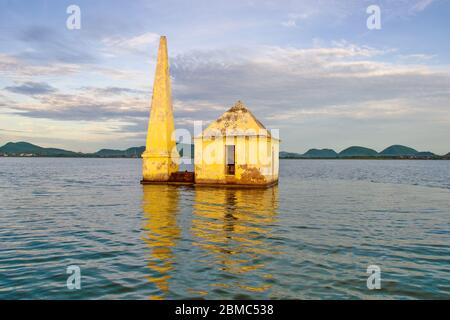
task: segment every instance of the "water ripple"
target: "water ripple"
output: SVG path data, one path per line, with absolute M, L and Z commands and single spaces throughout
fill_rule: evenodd
M 298 299 L 448 299 L 450 290 L 449 246 L 450 208 L 450 161 L 321 161 L 317 160 L 281 161 L 280 186 L 264 190 L 249 190 L 139 185 L 141 161 L 129 159 L 58 159 L 44 158 L 22 159 L 2 158 L 0 162 L 0 299 L 169 299 L 196 298 L 247 299 L 251 298 Z M 82 289 L 71 291 L 66 288 L 66 267 L 73 264 L 80 266 L 82 274 Z M 380 266 L 382 273 L 382 290 L 369 291 L 366 286 L 367 266 L 373 264 Z

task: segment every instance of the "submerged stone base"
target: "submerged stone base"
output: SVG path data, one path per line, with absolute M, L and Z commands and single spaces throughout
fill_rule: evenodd
M 176 155 L 172 156 L 168 155 L 154 155 L 144 152 L 142 156 L 142 166 L 143 180 L 149 181 L 153 181 L 157 182 L 170 180 L 171 175 L 178 172 L 178 163 L 179 161 Z
M 263 184 L 257 184 L 227 183 L 195 183 L 194 186 L 203 187 L 209 187 L 228 188 L 239 188 L 252 189 L 250 188 L 260 189 L 269 188 L 274 186 L 278 184 L 278 180 L 269 183 Z
M 248 184 L 228 182 L 229 183 L 218 183 L 201 181 L 195 182 L 195 173 L 186 171 L 184 172 L 175 172 L 171 174 L 168 180 L 154 181 L 156 180 L 140 180 L 141 184 L 162 184 L 185 185 L 189 185 L 203 187 L 209 187 L 232 188 L 268 188 L 278 184 L 278 180 L 273 181 L 269 183 L 260 184 Z
M 174 172 L 170 174 L 169 178 L 166 180 L 144 180 L 146 179 L 141 180 L 141 184 L 186 184 L 190 185 L 194 184 L 194 174 L 193 172 L 189 172 L 187 171 L 183 172 L 177 171 L 179 172 Z

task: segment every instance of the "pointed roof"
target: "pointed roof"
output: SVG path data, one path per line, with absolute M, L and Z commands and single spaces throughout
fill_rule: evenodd
M 265 136 L 272 137 L 264 126 L 247 108 L 239 99 L 236 104 L 223 114 L 219 118 L 213 122 L 204 130 L 200 136 L 205 136 L 209 137 L 216 136 Z

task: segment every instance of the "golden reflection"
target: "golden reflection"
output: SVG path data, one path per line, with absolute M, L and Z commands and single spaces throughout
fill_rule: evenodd
M 266 258 L 277 254 L 277 248 L 266 239 L 270 236 L 271 226 L 275 223 L 278 206 L 278 186 L 266 189 L 205 188 L 205 187 L 195 188 L 195 199 L 192 224 L 193 244 L 205 250 L 208 254 L 200 263 L 208 264 L 221 273 L 234 275 L 245 274 L 245 277 L 239 277 L 234 281 L 225 281 L 215 278 L 212 286 L 227 288 L 235 286 L 250 292 L 264 292 L 270 288 L 270 280 L 273 276 L 264 271 Z
M 153 295 L 149 299 L 163 299 L 169 290 L 169 284 L 170 274 L 173 269 L 173 264 L 175 259 L 174 248 L 177 242 L 180 237 L 181 231 L 177 223 L 178 206 L 179 198 L 179 191 L 176 186 L 164 185 L 143 185 L 143 209 L 145 220 L 144 229 L 148 232 L 144 240 L 150 248 L 151 253 L 148 266 L 156 276 L 148 276 L 148 280 L 157 286 L 162 295 Z

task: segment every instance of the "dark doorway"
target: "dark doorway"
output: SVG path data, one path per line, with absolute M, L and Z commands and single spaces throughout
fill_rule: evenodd
M 226 145 L 226 174 L 229 175 L 234 175 L 235 173 L 235 145 Z

